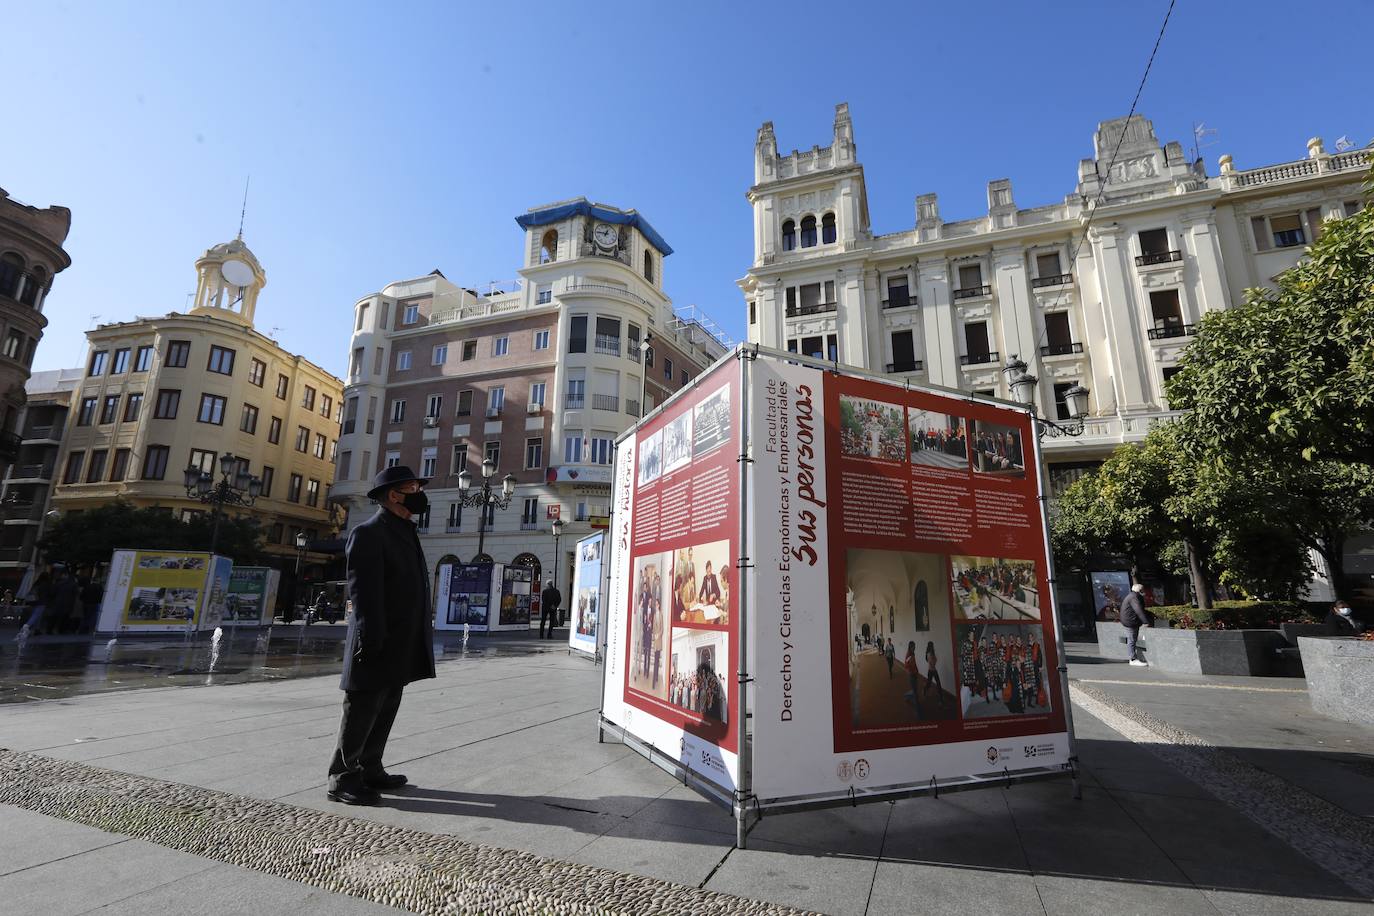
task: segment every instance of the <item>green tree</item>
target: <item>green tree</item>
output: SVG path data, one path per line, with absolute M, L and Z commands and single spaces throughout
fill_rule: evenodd
M 165 510 L 154 507 L 135 507 L 126 501 L 117 500 L 109 504 L 77 513 L 67 513 L 48 526 L 38 546 L 47 561 L 82 567 L 108 562 L 116 549 L 191 550 L 209 551 L 212 537 L 212 518 L 207 514 L 188 522 L 175 518 Z M 222 516 L 217 551 L 243 566 L 262 560 L 261 533 L 254 519 Z
M 1189 446 L 1202 452 L 1339 461 L 1374 466 L 1374 208 L 1366 207 L 1353 216 L 1326 222 L 1306 258 L 1276 278 L 1277 289 L 1250 289 L 1239 307 L 1205 315 L 1166 390 L 1170 405 L 1188 412 Z

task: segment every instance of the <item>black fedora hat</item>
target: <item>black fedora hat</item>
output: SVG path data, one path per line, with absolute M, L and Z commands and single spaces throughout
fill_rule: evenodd
M 386 491 L 410 481 L 418 481 L 422 487 L 428 484 L 429 479 L 417 476 L 409 466 L 396 465 L 384 469 L 375 475 L 372 488 L 368 492 L 368 497 L 376 500 Z

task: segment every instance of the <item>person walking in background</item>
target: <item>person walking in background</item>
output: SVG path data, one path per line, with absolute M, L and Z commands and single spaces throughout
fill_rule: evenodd
M 919 670 L 916 658 L 916 644 L 914 640 L 910 641 L 904 658 L 903 665 L 908 675 L 909 685 L 909 691 L 903 696 L 916 711 L 917 720 L 922 718 L 918 695 L 919 691 Z
M 100 606 L 103 595 L 103 590 L 93 577 L 88 576 L 81 581 L 81 587 L 79 595 L 83 611 L 83 616 L 81 632 L 89 634 L 94 632 L 97 624 Z
M 545 638 L 545 626 L 547 621 L 548 629 L 547 638 L 553 638 L 554 632 L 559 620 L 559 610 L 562 600 L 561 592 L 555 587 L 552 577 L 546 581 L 545 587 L 541 593 L 540 638 Z
M 892 640 L 888 639 L 883 651 L 889 674 L 889 680 L 893 675 L 895 656 L 895 649 Z
M 1120 613 L 1120 624 L 1127 629 L 1127 644 L 1129 665 L 1142 667 L 1149 666 L 1147 662 L 1138 657 L 1138 637 L 1141 626 L 1150 626 L 1150 615 L 1145 608 L 1141 594 L 1144 590 L 1144 585 L 1138 582 L 1133 584 L 1131 590 L 1121 602 Z
M 30 590 L 33 601 L 33 608 L 25 624 L 31 635 L 41 635 L 52 591 L 53 575 L 51 571 L 45 570 L 37 576 Z
M 928 641 L 925 653 L 925 660 L 927 664 L 926 689 L 927 693 L 932 687 L 937 690 L 937 695 L 942 695 L 942 685 L 937 667 L 937 657 L 933 641 Z M 910 645 L 910 650 L 914 651 L 914 641 Z
M 435 676 L 428 566 L 413 519 L 424 515 L 430 504 L 422 486 L 429 481 L 418 477 L 407 467 L 398 465 L 379 471 L 367 496 L 380 506 L 374 516 L 353 529 L 346 548 L 348 594 L 354 609 L 348 632 L 340 685 L 345 694 L 340 730 L 328 773 L 328 798 L 352 805 L 377 804 L 381 790 L 395 790 L 409 782 L 404 775 L 385 772 L 382 757 L 406 684 Z

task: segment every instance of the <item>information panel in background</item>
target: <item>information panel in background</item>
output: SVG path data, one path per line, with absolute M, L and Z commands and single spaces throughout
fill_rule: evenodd
M 266 567 L 234 567 L 231 571 L 223 621 L 224 625 L 246 626 L 259 625 L 270 621 L 275 603 L 280 574 L 277 570 Z
M 506 593 L 505 565 L 493 563 L 445 564 L 440 565 L 436 594 L 435 625 L 436 630 L 464 630 L 465 623 L 472 632 L 506 629 L 528 628 L 528 619 L 522 623 L 517 620 L 519 612 L 513 595 Z M 502 603 L 511 604 L 503 612 Z
M 576 542 L 574 576 L 567 602 L 569 613 L 569 644 L 572 649 L 595 655 L 598 648 L 598 618 L 601 602 L 602 574 L 602 557 L 605 540 L 605 532 L 599 532 Z
M 605 716 L 637 738 L 724 789 L 733 790 L 738 782 L 737 716 L 739 707 L 736 658 L 739 624 L 736 559 L 740 556 L 739 531 L 740 490 L 738 412 L 740 401 L 739 360 L 729 357 L 698 378 L 691 388 L 619 443 L 616 461 L 612 604 L 608 621 Z
M 750 519 L 753 572 L 749 624 L 750 672 L 754 678 L 753 792 L 763 800 L 828 795 L 1065 763 L 1068 739 L 1058 680 L 1055 630 L 1047 596 L 1047 563 L 1029 416 L 1013 409 L 904 388 L 762 357 L 752 363 Z
M 99 629 L 103 631 L 181 632 L 187 629 L 212 629 L 221 623 L 225 613 L 232 563 L 230 558 L 195 552 L 118 550 L 114 552 L 101 611 Z

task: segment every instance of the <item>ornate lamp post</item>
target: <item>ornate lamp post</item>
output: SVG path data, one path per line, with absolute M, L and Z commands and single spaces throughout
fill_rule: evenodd
M 553 578 L 554 589 L 558 588 L 559 571 L 561 564 L 561 555 L 559 549 L 559 544 L 562 531 L 565 524 L 561 517 L 554 520 L 551 526 L 555 542 Z
M 651 332 L 646 332 L 642 344 L 641 369 L 641 388 L 639 404 L 639 416 L 641 420 L 648 412 L 645 403 L 648 367 L 652 356 L 652 350 L 650 346 L 653 336 Z
M 308 544 L 308 538 L 304 530 L 299 530 L 295 537 L 295 544 L 298 553 L 295 571 L 295 593 L 292 600 L 291 618 L 287 620 L 288 624 L 294 616 L 294 606 L 299 599 L 301 590 L 302 565 Z M 306 618 L 308 624 L 308 612 Z
M 486 519 L 491 506 L 503 510 L 508 507 L 514 492 L 516 480 L 512 474 L 508 474 L 502 479 L 499 493 L 493 493 L 490 481 L 497 469 L 495 463 L 488 457 L 481 464 L 482 486 L 479 491 L 472 491 L 472 475 L 465 468 L 459 475 L 460 502 L 465 507 L 478 508 L 480 512 L 479 525 L 479 557 L 485 553 L 484 546 Z
M 215 554 L 218 539 L 221 509 L 225 505 L 252 506 L 262 490 L 262 480 L 248 472 L 237 456 L 229 451 L 219 457 L 220 480 L 216 481 L 212 474 L 193 466 L 188 466 L 184 472 L 184 484 L 186 495 L 212 507 L 213 531 L 210 552 Z
M 1047 435 L 1053 438 L 1064 437 L 1076 437 L 1082 435 L 1088 413 L 1088 402 L 1089 390 L 1076 383 L 1064 393 L 1069 416 L 1068 421 L 1062 424 L 1040 416 L 1034 412 L 1036 390 L 1038 379 L 1027 372 L 1027 364 L 1013 353 L 1008 359 L 1003 369 L 1007 377 L 1013 398 L 1019 403 L 1032 408 L 1032 415 L 1035 421 L 1037 435 L 1042 438 Z

